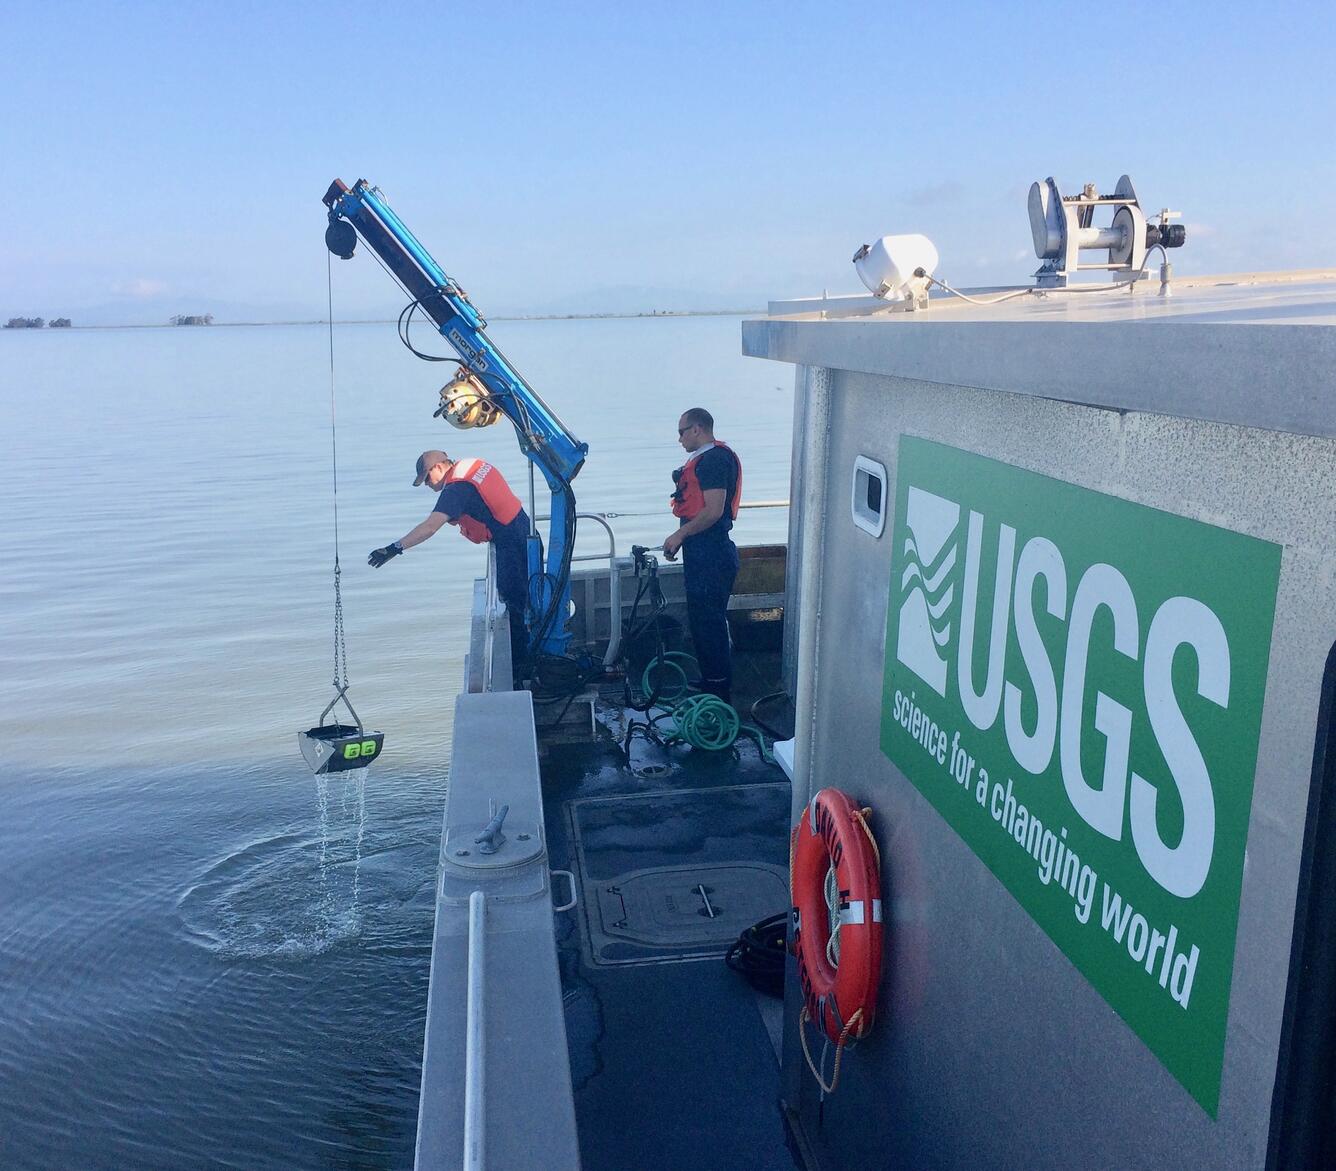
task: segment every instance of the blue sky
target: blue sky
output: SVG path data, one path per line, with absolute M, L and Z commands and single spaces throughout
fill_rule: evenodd
M 10 205 L 0 237 L 0 318 L 20 313 L 139 321 L 206 307 L 222 316 L 319 316 L 325 303 L 322 194 L 334 176 L 380 184 L 398 213 L 486 313 L 762 303 L 767 298 L 859 289 L 849 258 L 859 244 L 887 232 L 926 231 L 939 247 L 941 275 L 962 284 L 1023 280 L 1034 268 L 1024 193 L 1035 178 L 1111 186 L 1125 170 L 1153 210 L 1167 204 L 1185 213 L 1190 243 L 1174 260 L 1180 273 L 1336 265 L 1335 24 L 1320 5 L 1142 4 L 625 4 L 169 3 L 50 3 L 9 6 L 0 57 L 7 106 L 0 146 Z M 351 316 L 397 313 L 400 296 L 366 255 L 336 269 L 336 313 Z

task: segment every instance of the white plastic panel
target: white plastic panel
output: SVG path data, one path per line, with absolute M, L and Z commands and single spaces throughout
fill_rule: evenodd
M 888 504 L 887 493 L 887 472 L 883 464 L 859 455 L 855 460 L 852 488 L 851 508 L 853 520 L 856 526 L 879 539 L 884 531 Z

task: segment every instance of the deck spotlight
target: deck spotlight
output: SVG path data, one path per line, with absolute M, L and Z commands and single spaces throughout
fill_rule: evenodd
M 926 305 L 928 280 L 938 264 L 938 252 L 930 240 L 922 234 L 885 235 L 873 244 L 865 244 L 853 255 L 853 262 L 863 284 L 877 297 L 893 302 L 905 302 L 904 308 L 918 308 Z
M 488 426 L 497 421 L 501 411 L 491 399 L 491 392 L 475 374 L 461 370 L 459 374 L 440 391 L 441 404 L 433 414 L 462 429 Z

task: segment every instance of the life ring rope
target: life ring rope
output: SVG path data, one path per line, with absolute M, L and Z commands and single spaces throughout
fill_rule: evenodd
M 833 865 L 827 869 L 824 894 L 831 919 L 831 930 L 826 946 L 826 958 L 833 968 L 839 968 L 839 934 L 840 922 L 838 910 L 838 881 Z M 869 806 L 851 812 L 851 817 L 861 825 L 872 847 L 878 872 L 880 872 L 880 855 L 878 846 L 868 824 L 868 820 L 872 811 Z M 790 868 L 792 881 L 792 847 Z
M 853 811 L 852 816 L 859 824 L 865 833 L 872 848 L 878 871 L 880 873 L 881 859 L 880 852 L 875 837 L 872 832 L 868 820 L 873 812 L 869 806 Z
M 830 924 L 830 932 L 825 949 L 827 960 L 835 970 L 839 968 L 839 943 L 840 921 L 838 902 L 839 895 L 838 880 L 835 868 L 831 866 L 827 870 L 824 883 L 824 893 Z
M 846 1024 L 836 1045 L 836 1054 L 830 1084 L 826 1083 L 821 1073 L 813 1062 L 808 1043 L 806 1026 L 812 1021 L 804 1004 L 799 1015 L 799 1035 L 804 1056 L 809 1069 L 824 1095 L 834 1094 L 839 1082 L 842 1057 L 850 1031 L 862 1021 L 862 1008 L 856 1010 Z M 829 1039 L 823 1037 L 823 1047 L 822 1064 L 823 1068 L 825 1050 L 829 1043 Z

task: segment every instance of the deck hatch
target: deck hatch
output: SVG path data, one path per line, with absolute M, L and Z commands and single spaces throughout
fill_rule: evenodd
M 594 966 L 618 966 L 719 958 L 747 925 L 788 907 L 788 879 L 782 832 L 787 820 L 789 785 L 781 783 L 679 791 L 573 801 L 568 805 L 583 889 L 583 943 L 587 961 Z
M 755 863 L 741 863 L 722 866 L 667 868 L 629 873 L 594 887 L 596 906 L 590 928 L 594 941 L 594 963 L 607 964 L 663 959 L 718 958 L 746 927 L 783 906 L 788 899 L 786 878 L 782 868 Z M 646 949 L 671 955 L 645 955 Z

